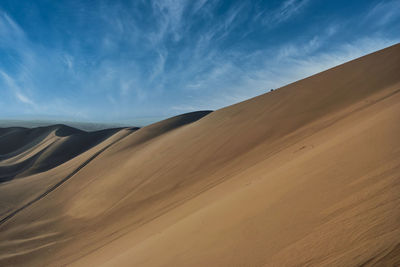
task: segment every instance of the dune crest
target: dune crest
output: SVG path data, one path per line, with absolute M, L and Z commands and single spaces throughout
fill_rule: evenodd
M 393 265 L 400 264 L 400 182 L 400 43 L 254 98 L 213 112 L 205 111 L 185 114 L 138 129 L 115 129 L 89 133 L 62 126 L 30 129 L 18 128 L 0 129 L 0 206 L 0 265 L 104 266 L 314 266 Z

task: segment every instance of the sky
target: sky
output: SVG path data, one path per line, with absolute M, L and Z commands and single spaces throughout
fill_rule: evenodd
M 66 1 L 42 0 L 19 1 L 11 0 L 0 0 L 0 119 L 37 119 L 144 124 L 166 117 L 198 110 L 214 110 L 253 97 L 358 57 L 397 43 L 400 39 L 400 0 L 337 0 L 333 1 L 317 0 L 238 0 L 234 1 L 220 0 L 70 0 Z

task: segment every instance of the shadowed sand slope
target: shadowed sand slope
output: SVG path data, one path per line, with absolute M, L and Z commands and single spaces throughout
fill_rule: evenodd
M 303 266 L 395 265 L 400 263 L 400 127 L 400 45 L 395 45 L 286 86 L 280 89 L 214 112 L 200 112 L 181 115 L 134 131 L 123 129 L 82 150 L 67 161 L 41 172 L 27 173 L 24 179 L 14 179 L 0 185 L 0 265 L 144 266 Z M 31 133 L 33 141 L 2 148 L 3 162 L 18 164 L 36 155 L 50 161 L 68 152 L 50 154 L 53 145 L 47 134 Z M 0 139 L 25 134 L 23 128 L 0 129 Z
M 64 163 L 103 141 L 122 129 L 110 129 L 93 132 L 86 132 L 64 125 L 54 125 L 46 127 L 40 127 L 32 129 L 24 128 L 0 128 L 0 183 L 15 178 L 23 177 L 40 172 L 46 171 Z

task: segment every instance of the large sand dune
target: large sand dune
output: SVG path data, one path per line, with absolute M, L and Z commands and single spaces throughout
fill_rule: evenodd
M 59 125 L 32 129 L 18 128 L 0 128 L 0 246 L 0 265 L 51 266 L 288 266 L 316 265 L 321 266 L 400 265 L 400 131 L 400 45 L 395 45 L 286 86 L 274 91 L 211 113 L 207 111 L 185 114 L 138 129 L 113 129 L 90 133 Z

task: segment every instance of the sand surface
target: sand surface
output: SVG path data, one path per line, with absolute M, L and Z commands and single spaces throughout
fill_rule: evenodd
M 339 66 L 265 94 L 211 113 L 207 111 L 184 114 L 139 129 L 123 128 L 88 133 L 63 125 L 31 129 L 21 128 L 0 128 L 0 266 L 284 266 L 399 266 L 400 260 L 400 48 L 398 44 Z

